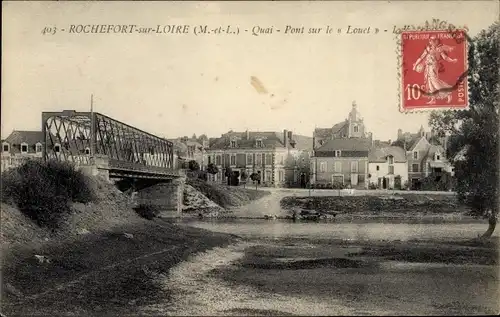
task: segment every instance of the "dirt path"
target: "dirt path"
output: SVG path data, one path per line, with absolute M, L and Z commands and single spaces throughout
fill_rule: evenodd
M 170 303 L 149 305 L 142 308 L 140 312 L 148 314 L 189 315 L 387 315 L 408 315 L 491 314 L 496 312 L 499 281 L 495 266 L 472 264 L 421 263 L 417 262 L 395 261 L 360 253 L 361 247 L 331 244 L 325 245 L 314 243 L 293 243 L 280 241 L 262 242 L 243 242 L 224 248 L 218 248 L 199 254 L 172 268 L 169 275 L 161 279 L 160 286 L 173 292 Z M 350 254 L 362 254 L 354 257 Z M 447 261 L 442 258 L 435 261 Z
M 167 305 L 157 304 L 142 308 L 142 312 L 147 314 L 190 315 L 272 315 L 356 315 L 356 310 L 343 304 L 341 300 L 332 299 L 328 301 L 312 296 L 288 296 L 271 292 L 265 292 L 250 286 L 232 284 L 216 277 L 211 276 L 211 272 L 218 269 L 230 267 L 243 258 L 245 249 L 254 245 L 249 243 L 239 243 L 226 248 L 219 248 L 208 251 L 193 257 L 189 260 L 178 265 L 171 270 L 169 276 L 162 281 L 163 288 L 173 291 L 171 304 Z M 394 313 L 389 311 L 372 311 L 377 315 L 389 315 Z

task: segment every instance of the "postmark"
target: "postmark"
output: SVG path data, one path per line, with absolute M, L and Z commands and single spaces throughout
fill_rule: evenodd
M 468 79 L 467 75 L 468 65 L 468 40 L 466 28 L 456 28 L 447 23 L 441 23 L 434 27 L 419 27 L 412 29 L 402 30 L 398 35 L 398 44 L 399 52 L 398 65 L 400 73 L 399 82 L 400 111 L 405 112 L 432 110 L 462 110 L 467 109 L 469 101 L 468 94 Z

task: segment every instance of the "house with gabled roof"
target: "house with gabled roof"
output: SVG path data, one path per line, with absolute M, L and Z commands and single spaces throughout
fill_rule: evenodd
M 361 116 L 358 110 L 357 105 L 355 101 L 353 101 L 351 110 L 346 119 L 333 125 L 331 128 L 315 128 L 313 134 L 315 147 L 320 147 L 329 140 L 334 139 L 338 139 L 343 138 L 347 139 L 352 138 L 372 138 L 372 134 L 366 131 L 364 120 Z
M 364 138 L 339 138 L 328 140 L 314 150 L 314 156 L 311 162 L 313 174 L 313 183 L 318 187 L 335 187 L 340 185 L 344 187 L 357 188 L 368 188 L 368 156 L 372 143 L 370 139 Z
M 277 187 L 305 185 L 309 178 L 309 158 L 312 151 L 312 138 L 300 135 L 295 135 L 290 131 L 286 130 L 280 132 L 247 131 L 241 132 L 230 131 L 217 138 L 210 138 L 205 161 L 209 164 L 215 164 L 219 171 L 215 181 L 226 181 L 231 177 L 239 178 L 244 171 L 248 175 L 254 173 L 260 174 L 260 185 Z M 233 175 L 227 176 L 228 170 Z
M 408 180 L 408 167 L 406 153 L 403 148 L 396 146 L 383 146 L 379 147 L 375 146 L 369 151 L 368 160 L 369 179 L 370 185 L 382 189 L 402 189 Z
M 208 147 L 208 140 L 201 140 L 185 137 L 179 137 L 181 138 L 167 139 L 172 142 L 174 146 L 175 168 L 179 167 L 192 160 L 196 161 L 202 169 L 205 167 L 206 163 L 204 160 L 204 155 L 205 151 Z
M 14 130 L 6 139 L 2 141 L 1 165 L 2 171 L 18 166 L 27 159 L 43 159 L 43 153 L 44 135 L 42 131 L 22 131 Z
M 438 175 L 442 172 L 447 172 L 453 175 L 454 171 L 453 167 L 449 160 L 446 157 L 446 151 L 444 147 L 436 142 L 437 139 L 430 133 L 424 131 L 423 127 L 421 127 L 417 134 L 405 134 L 401 137 L 401 130 L 398 131 L 398 146 L 402 148 L 406 151 L 406 156 L 408 164 L 408 178 L 412 189 L 420 189 L 420 180 L 434 173 Z M 446 140 L 441 141 L 446 145 Z

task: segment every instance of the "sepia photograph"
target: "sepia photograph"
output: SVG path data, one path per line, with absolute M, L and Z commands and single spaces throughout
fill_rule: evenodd
M 68 1 L 2 1 L 2 46 L 0 222 L 0 316 L 346 316 L 391 315 L 460 316 L 500 314 L 499 207 L 500 2 L 496 0 L 464 1 Z

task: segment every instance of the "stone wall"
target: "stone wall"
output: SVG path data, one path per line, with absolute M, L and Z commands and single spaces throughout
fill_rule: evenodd
M 173 212 L 179 214 L 182 212 L 183 204 L 183 199 L 185 183 L 185 177 L 181 177 L 166 183 L 162 183 L 140 190 L 134 196 L 134 201 L 135 205 L 146 204 L 156 206 L 162 211 L 171 213 Z

